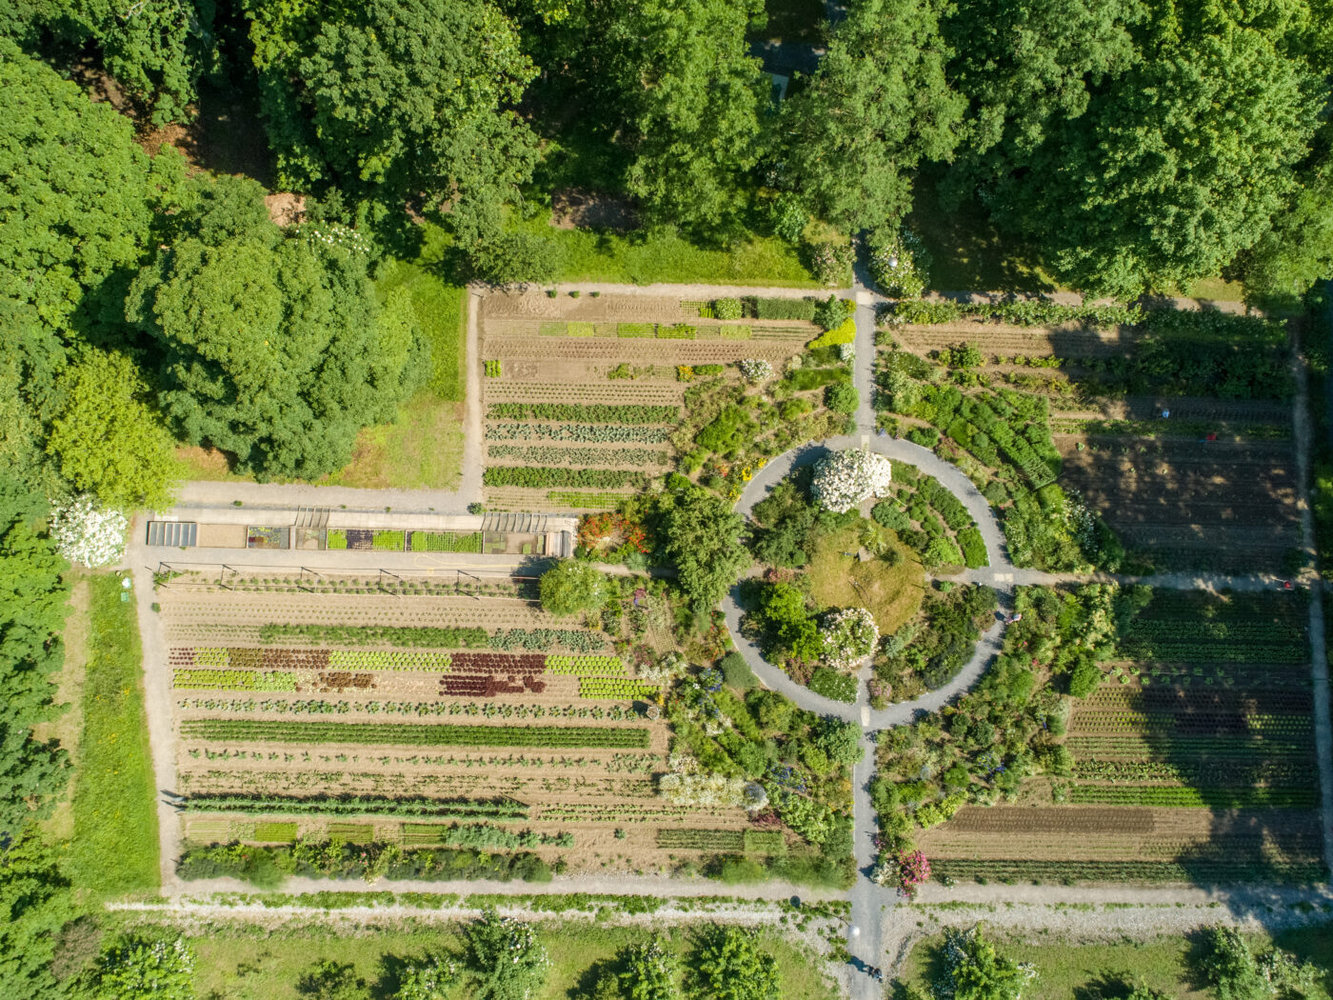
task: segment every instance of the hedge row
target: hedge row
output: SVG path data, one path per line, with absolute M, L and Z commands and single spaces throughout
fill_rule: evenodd
M 532 853 L 491 854 L 469 849 L 456 850 L 447 848 L 403 850 L 397 845 L 374 842 L 363 844 L 325 842 L 315 843 L 306 842 L 274 847 L 233 844 L 219 845 L 187 845 L 177 865 L 177 874 L 187 880 L 221 877 L 235 877 L 270 886 L 286 875 L 343 879 L 363 879 L 369 874 L 378 874 L 389 880 L 516 879 L 538 882 L 550 881 L 550 867 Z

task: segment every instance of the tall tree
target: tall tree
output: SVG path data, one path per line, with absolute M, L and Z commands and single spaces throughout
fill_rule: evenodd
M 749 56 L 745 33 L 749 21 L 763 6 L 755 0 L 612 0 L 602 44 L 624 48 L 626 55 L 618 64 L 622 106 L 632 137 L 629 142 L 633 158 L 628 170 L 628 190 L 643 201 L 649 219 L 713 237 L 735 225 L 745 200 L 741 195 L 744 175 L 758 162 L 759 111 L 766 97 L 767 81 L 759 72 L 759 61 Z
M 705 615 L 717 604 L 752 560 L 739 539 L 745 522 L 721 498 L 702 488 L 694 487 L 683 491 L 663 493 L 658 499 L 656 534 L 660 538 L 664 553 L 677 570 L 677 579 L 697 615 Z
M 545 979 L 548 965 L 546 951 L 537 940 L 531 925 L 511 918 L 499 917 L 494 909 L 485 909 L 479 918 L 467 925 L 464 931 L 464 950 L 465 962 L 472 979 L 469 995 L 477 1000 L 527 1000 Z
M 216 48 L 212 27 L 215 11 L 215 0 L 137 0 L 131 4 L 115 0 L 18 0 L 11 18 L 0 14 L 0 34 L 18 39 L 30 49 L 64 54 L 89 44 L 99 50 L 105 70 L 142 106 L 152 124 L 159 126 L 191 117 L 189 106 L 196 100 L 198 80 L 215 66 Z
M 366 259 L 352 231 L 306 229 L 271 246 L 248 238 L 230 239 L 213 248 L 193 240 L 182 240 L 139 274 L 127 300 L 127 318 L 154 339 L 161 351 L 159 403 L 180 436 L 191 442 L 214 446 L 234 456 L 237 466 L 262 477 L 316 478 L 346 464 L 359 428 L 387 418 L 424 372 L 424 346 L 408 302 L 399 295 L 380 310 L 366 274 Z
M 1067 123 L 1033 154 L 1029 173 L 1002 186 L 997 200 L 1018 207 L 1027 228 L 1045 244 L 1048 259 L 1064 279 L 1089 292 L 1128 296 L 1150 288 L 1168 288 L 1215 274 L 1263 237 L 1285 206 L 1294 182 L 1292 167 L 1305 155 L 1320 109 L 1311 78 L 1300 63 L 1281 54 L 1270 37 L 1252 29 L 1234 28 L 1224 36 L 1209 34 L 1188 42 L 1169 56 L 1134 68 L 1096 98 L 1083 120 Z
M 694 954 L 694 964 L 705 995 L 716 1000 L 776 1000 L 780 995 L 780 977 L 776 962 L 772 955 L 760 949 L 756 943 L 754 931 L 734 926 L 723 927 L 715 925 L 704 932 Z
M 70 882 L 60 870 L 54 854 L 36 836 L 28 835 L 7 847 L 0 856 L 0 995 L 27 1000 L 53 1000 L 67 995 L 58 986 L 51 972 L 51 965 L 59 940 L 60 930 L 74 915 L 69 895 Z
M 809 83 L 784 105 L 774 154 L 782 163 L 782 177 L 802 194 L 813 212 L 853 231 L 884 225 L 895 226 L 910 207 L 912 176 L 921 159 L 948 160 L 952 155 L 966 101 L 949 86 L 944 69 L 950 53 L 939 35 L 940 0 L 861 0 L 850 7 L 847 18 L 837 25 L 827 54 Z
M 535 162 L 535 137 L 513 109 L 536 70 L 521 50 L 516 27 L 488 0 L 374 0 L 330 6 L 302 0 L 285 5 L 251 1 L 252 30 L 271 140 L 275 149 L 282 183 L 305 191 L 335 183 L 355 199 L 369 199 L 399 214 L 405 202 L 421 197 L 437 205 L 448 203 L 462 235 L 468 239 L 496 231 L 501 203 L 513 197 Z
M 0 120 L 0 299 L 33 307 L 28 319 L 39 329 L 68 340 L 117 323 L 126 272 L 138 266 L 152 240 L 159 213 L 173 205 L 184 174 L 184 160 L 168 149 L 151 160 L 134 144 L 132 126 L 107 105 L 93 103 L 73 84 L 63 80 L 49 67 L 21 53 L 13 43 L 0 38 L 0 86 L 5 94 L 5 113 Z M 60 364 L 59 349 L 50 343 L 24 351 L 46 380 Z
M 969 99 L 967 147 L 974 155 L 991 152 L 991 170 L 1002 169 L 1042 144 L 1054 123 L 1079 117 L 1087 110 L 1092 92 L 1106 80 L 1119 76 L 1140 59 L 1131 30 L 1148 15 L 1144 0 L 959 0 L 944 21 L 943 32 L 951 51 L 950 75 L 958 91 Z
M 172 483 L 179 476 L 172 450 L 174 442 L 156 413 L 146 403 L 147 388 L 132 361 L 124 355 L 90 349 L 67 370 L 59 384 L 66 402 L 53 422 L 46 449 L 56 459 L 61 477 L 78 491 L 94 493 L 102 505 L 124 509 L 143 507 L 161 509 L 170 505 Z

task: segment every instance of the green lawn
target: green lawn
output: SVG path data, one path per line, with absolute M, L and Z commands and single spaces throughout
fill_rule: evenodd
M 819 606 L 832 608 L 865 607 L 873 614 L 881 635 L 890 635 L 915 616 L 923 601 L 925 584 L 921 563 L 915 554 L 899 543 L 894 546 L 899 552 L 898 564 L 891 567 L 885 559 L 875 558 L 862 562 L 855 557 L 862 545 L 860 523 L 836 531 L 819 533 L 805 573 L 812 598 Z
M 75 762 L 73 802 L 74 835 L 67 854 L 67 868 L 76 888 L 96 897 L 156 889 L 159 883 L 159 850 L 155 781 L 151 760 L 142 686 L 141 647 L 133 599 L 122 602 L 120 580 L 115 574 L 91 578 L 87 665 L 82 698 L 83 730 Z
M 1195 946 L 1192 940 L 1183 936 L 1157 938 L 1137 942 L 1127 941 L 1075 944 L 1061 943 L 1057 932 L 1025 939 L 1010 938 L 998 929 L 986 929 L 1004 955 L 1035 965 L 1038 979 L 1023 993 L 1026 1000 L 1067 1000 L 1071 997 L 1095 998 L 1127 996 L 1129 990 L 1120 988 L 1120 983 L 1132 983 L 1136 978 L 1178 1000 L 1203 1000 L 1214 995 L 1196 975 L 1190 958 Z M 1326 927 L 1279 934 L 1276 944 L 1328 969 L 1333 958 L 1333 936 Z M 934 935 L 916 944 L 905 963 L 902 981 L 926 988 L 937 973 L 942 935 Z M 1266 949 L 1270 943 L 1263 935 L 1249 935 L 1259 948 Z
M 432 947 L 458 955 L 461 950 L 456 934 L 449 928 L 373 932 L 341 937 L 316 929 L 245 932 L 225 923 L 189 940 L 197 952 L 196 995 L 202 1000 L 299 1000 L 295 984 L 300 975 L 317 961 L 327 958 L 356 965 L 358 974 L 374 987 L 384 971 Z M 576 994 L 591 966 L 611 960 L 620 947 L 648 938 L 642 929 L 603 927 L 592 924 L 550 922 L 537 924 L 551 960 L 549 979 L 533 1000 L 566 1000 Z M 805 953 L 781 938 L 768 936 L 764 943 L 777 957 L 782 974 L 784 1000 L 834 1000 L 836 993 L 824 980 Z M 689 931 L 675 930 L 667 941 L 679 953 L 689 950 Z M 461 989 L 449 995 L 462 998 Z M 387 995 L 374 989 L 372 995 Z
M 801 263 L 794 247 L 775 237 L 754 236 L 729 250 L 700 248 L 674 234 L 647 236 L 640 231 L 624 235 L 552 227 L 547 214 L 543 213 L 532 219 L 511 221 L 513 227 L 550 238 L 564 247 L 567 262 L 558 280 L 568 282 L 659 283 L 701 283 L 764 286 L 820 287 Z

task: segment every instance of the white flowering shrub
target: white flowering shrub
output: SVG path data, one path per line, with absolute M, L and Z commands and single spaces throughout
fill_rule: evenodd
M 91 496 L 83 495 L 54 508 L 49 520 L 50 534 L 62 556 L 71 562 L 93 568 L 118 564 L 124 555 L 128 522 L 126 516 L 118 510 L 98 507 Z
M 885 494 L 891 485 L 891 462 L 883 456 L 868 452 L 849 450 L 829 454 L 816 464 L 812 485 L 812 496 L 820 506 L 835 512 L 846 512 L 869 498 Z
M 851 608 L 831 612 L 825 615 L 820 622 L 820 635 L 823 648 L 823 658 L 829 665 L 839 669 L 849 669 L 873 652 L 879 637 L 878 629 L 871 612 L 864 608 Z
M 773 377 L 774 371 L 772 364 L 767 359 L 742 359 L 737 363 L 740 371 L 744 378 L 753 383 L 764 381 Z
M 748 808 L 761 808 L 751 804 L 757 800 L 744 779 L 727 777 L 717 773 L 705 773 L 696 759 L 684 754 L 672 754 L 667 761 L 671 771 L 659 778 L 658 790 L 673 805 L 705 808 L 742 806 Z
M 855 356 L 855 345 L 851 343 L 837 345 L 837 349 L 839 360 L 846 362 L 850 362 L 854 360 Z

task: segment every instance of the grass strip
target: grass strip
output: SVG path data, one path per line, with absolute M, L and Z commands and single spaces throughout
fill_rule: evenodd
M 119 577 L 110 574 L 90 580 L 90 613 L 89 656 L 83 698 L 84 729 L 78 752 L 73 795 L 74 834 L 67 867 L 75 886 L 101 896 L 156 889 L 159 884 L 159 845 L 156 806 L 156 784 L 153 773 L 142 687 L 141 646 L 133 600 L 123 601 Z
M 259 742 L 426 746 L 509 746 L 557 748 L 648 748 L 650 735 L 648 729 L 633 727 L 541 726 L 480 726 L 448 725 L 273 721 L 242 719 L 204 719 L 181 722 L 181 735 L 185 739 Z

